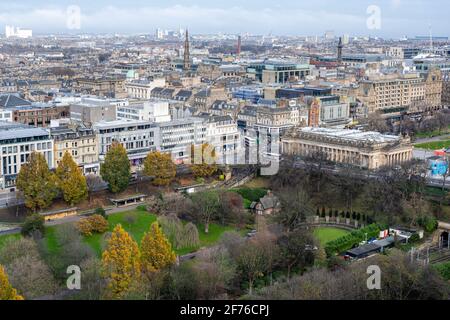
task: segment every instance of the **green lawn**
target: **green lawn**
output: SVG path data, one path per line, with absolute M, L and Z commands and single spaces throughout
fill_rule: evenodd
M 109 231 L 112 231 L 117 224 L 121 224 L 124 229 L 133 237 L 133 239 L 139 243 L 145 232 L 149 230 L 151 224 L 156 221 L 157 218 L 156 215 L 143 211 L 136 210 L 132 210 L 115 214 L 108 216 L 109 227 Z M 85 238 L 86 243 L 87 243 L 93 248 L 96 253 L 100 256 L 103 250 L 104 245 L 103 240 L 103 235 L 97 234 Z M 126 220 L 128 215 L 133 215 L 135 218 L 135 222 L 131 224 Z
M 437 136 L 447 134 L 449 131 L 450 133 L 450 126 L 446 129 L 448 130 L 443 130 L 440 132 L 437 130 L 430 132 L 419 132 L 415 134 L 416 138 L 420 138 L 418 139 L 425 138 L 432 138 Z
M 432 150 L 437 150 L 445 148 L 445 149 L 450 148 L 450 140 L 443 140 L 441 141 L 437 141 L 426 143 L 418 144 L 414 144 L 415 148 L 421 149 Z
M 135 210 L 131 211 L 119 213 L 108 216 L 109 227 L 109 231 L 112 231 L 116 225 L 120 223 L 124 228 L 133 238 L 133 239 L 139 243 L 144 235 L 149 229 L 151 224 L 156 221 L 157 216 L 144 211 Z M 210 224 L 208 234 L 205 233 L 202 225 L 198 226 L 200 242 L 200 247 L 206 247 L 211 246 L 218 242 L 221 236 L 225 232 L 234 230 L 234 228 L 214 224 Z M 103 235 L 97 234 L 85 238 L 85 240 L 94 250 L 100 257 L 105 245 L 103 239 Z M 174 251 L 179 255 L 183 255 L 195 251 L 200 248 L 192 247 L 194 248 L 189 248 L 175 249 Z M 129 224 L 126 220 L 126 218 L 130 213 L 135 215 L 136 219 L 135 223 Z
M 2 248 L 5 242 L 9 239 L 18 239 L 22 236 L 19 234 L 14 234 L 10 235 L 4 235 L 0 236 L 0 249 Z
M 328 243 L 335 240 L 348 234 L 349 232 L 345 230 L 331 227 L 319 227 L 314 229 L 314 235 L 320 242 L 323 246 Z
M 124 229 L 132 236 L 135 241 L 139 243 L 146 232 L 150 229 L 150 225 L 157 220 L 157 216 L 144 211 L 133 210 L 114 214 L 108 216 L 109 227 L 109 231 L 112 231 L 117 224 L 121 224 Z M 227 231 L 231 231 L 236 230 L 232 227 L 215 224 L 210 224 L 208 234 L 205 233 L 202 225 L 198 226 L 200 242 L 200 247 L 195 247 L 178 249 L 174 250 L 178 255 L 183 255 L 197 250 L 202 247 L 207 247 L 212 246 L 219 241 L 223 233 Z M 49 252 L 52 255 L 57 255 L 59 250 L 59 246 L 56 235 L 57 226 L 46 227 L 45 242 Z M 95 234 L 89 237 L 85 237 L 84 240 L 93 250 L 100 257 L 105 246 L 103 234 Z M 18 239 L 22 236 L 19 234 L 0 236 L 0 248 L 5 241 L 10 238 Z M 134 216 L 135 221 L 130 223 L 126 220 L 129 215 Z

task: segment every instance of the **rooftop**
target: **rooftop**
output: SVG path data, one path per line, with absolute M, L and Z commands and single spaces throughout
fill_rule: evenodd
M 307 127 L 301 129 L 301 132 L 330 137 L 334 138 L 338 138 L 347 140 L 358 141 L 367 141 L 379 143 L 391 142 L 395 142 L 400 140 L 399 136 L 380 134 L 382 133 L 371 131 L 366 132 L 358 130 L 342 129 Z
M 5 140 L 21 138 L 27 138 L 39 136 L 49 136 L 49 132 L 46 130 L 41 128 L 37 128 L 30 126 L 22 124 L 0 121 L 0 140 Z

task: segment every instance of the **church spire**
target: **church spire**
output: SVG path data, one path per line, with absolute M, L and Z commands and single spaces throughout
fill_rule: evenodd
M 185 36 L 184 53 L 184 57 L 183 70 L 185 71 L 189 71 L 191 67 L 190 62 L 190 51 L 189 38 L 189 34 L 188 29 L 186 29 Z

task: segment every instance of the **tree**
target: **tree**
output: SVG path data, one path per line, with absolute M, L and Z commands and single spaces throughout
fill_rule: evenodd
M 314 239 L 312 235 L 300 229 L 293 232 L 286 233 L 278 239 L 278 244 L 280 248 L 281 252 L 282 261 L 287 268 L 287 276 L 289 280 L 290 275 L 293 268 L 298 266 L 302 269 L 307 265 L 311 264 L 314 260 L 314 255 L 311 250 L 311 248 L 314 244 Z
M 176 260 L 176 255 L 172 250 L 172 246 L 163 233 L 157 222 L 156 222 L 151 225 L 150 230 L 144 236 L 141 241 L 141 264 L 143 272 L 147 274 L 164 269 L 174 264 Z
M 104 182 L 101 177 L 94 174 L 90 174 L 86 176 L 86 183 L 88 188 L 89 196 L 89 201 L 91 201 L 91 199 L 92 193 L 93 193 L 100 190 L 104 183 Z
M 209 233 L 209 224 L 213 216 L 217 211 L 219 204 L 219 197 L 217 193 L 213 191 L 206 191 L 204 192 L 199 192 L 192 195 L 193 206 L 193 210 L 194 214 L 199 222 L 204 224 L 205 233 Z
M 279 191 L 277 194 L 279 198 L 281 206 L 281 210 L 273 215 L 273 220 L 280 224 L 288 230 L 294 230 L 301 223 L 305 221 L 308 216 L 313 216 L 314 212 L 308 194 L 301 188 L 297 187 L 291 188 L 285 188 Z M 322 217 L 325 217 L 325 209 L 323 208 L 321 213 Z
M 265 273 L 269 271 L 270 267 L 269 259 L 267 259 L 267 253 L 264 246 L 256 240 L 252 239 L 242 246 L 236 260 L 238 269 L 248 282 L 249 288 L 249 294 L 251 295 L 253 291 L 254 282 L 259 278 L 263 277 Z
M 114 229 L 108 242 L 106 250 L 103 252 L 102 259 L 103 274 L 107 280 L 107 296 L 116 299 L 122 298 L 131 287 L 135 281 L 138 281 L 140 276 L 140 255 L 138 245 L 124 229 L 119 223 Z
M 23 297 L 18 294 L 16 289 L 13 288 L 9 282 L 8 278 L 4 269 L 0 264 L 0 300 L 24 300 Z
M 55 178 L 49 169 L 47 162 L 42 154 L 35 152 L 31 153 L 27 163 L 21 166 L 21 169 L 17 178 L 17 188 L 22 192 L 25 199 L 25 203 L 26 207 L 35 212 L 39 209 L 47 208 L 50 205 L 57 194 L 57 190 Z
M 163 215 L 157 218 L 159 225 L 170 242 L 175 248 L 180 249 L 184 247 L 183 230 L 184 229 L 183 224 L 176 214 L 171 213 L 173 214 Z
M 184 226 L 183 231 L 183 241 L 184 247 L 198 247 L 200 244 L 199 233 L 197 228 L 191 221 Z
M 65 202 L 72 206 L 86 199 L 88 195 L 88 189 L 86 179 L 83 175 L 80 169 L 75 162 L 70 154 L 66 151 L 63 157 L 56 170 L 57 184 L 62 192 Z
M 46 295 L 53 295 L 56 291 L 57 285 L 53 276 L 49 268 L 41 258 L 34 254 L 27 253 L 22 257 L 16 259 L 10 264 L 6 268 L 8 272 L 10 281 L 21 293 L 26 299 L 32 299 L 39 298 Z
M 75 296 L 76 299 L 81 300 L 100 300 L 103 296 L 106 285 L 105 280 L 102 275 L 102 265 L 100 260 L 96 258 L 92 257 L 83 261 L 80 266 L 82 273 L 82 284 L 81 289 Z
M 27 217 L 22 225 L 21 230 L 22 235 L 27 236 L 32 236 L 35 232 L 39 232 L 42 236 L 45 232 L 45 221 L 44 217 L 38 214 L 34 214 L 32 215 Z
M 159 186 L 167 186 L 172 182 L 176 175 L 176 166 L 173 162 L 170 154 L 162 153 L 157 151 L 149 153 L 144 162 L 144 174 L 151 177 L 154 177 L 153 184 Z
M 369 115 L 363 122 L 367 124 L 367 130 L 371 131 L 375 131 L 383 133 L 389 132 L 390 131 L 386 119 L 385 120 L 380 112 L 375 112 L 370 114 Z
M 55 293 L 56 284 L 49 268 L 42 259 L 39 252 L 38 246 L 35 241 L 29 238 L 22 238 L 18 239 L 9 239 L 4 242 L 0 251 L 0 264 L 4 266 L 11 284 L 15 288 L 27 299 L 32 299 Z
M 200 146 L 196 146 L 192 145 L 191 148 L 191 167 L 193 174 L 197 177 L 208 177 L 212 175 L 217 172 L 218 168 L 216 162 L 216 153 L 214 147 L 206 143 Z
M 227 289 L 229 289 L 232 281 L 236 274 L 236 265 L 232 260 L 228 251 L 224 248 L 219 246 L 199 253 L 197 260 L 193 267 L 196 272 L 196 278 L 198 299 L 203 299 L 210 300 L 219 298 L 221 294 L 225 294 Z
M 245 217 L 244 210 L 244 201 L 242 196 L 236 192 L 224 191 L 219 194 L 220 199 L 218 211 L 218 214 L 221 224 L 224 225 L 228 223 L 235 223 L 244 224 L 243 220 Z
M 105 162 L 101 165 L 101 169 L 100 171 L 102 179 L 108 183 L 109 190 L 114 193 L 118 193 L 124 191 L 128 187 L 131 177 L 130 163 L 127 154 L 126 150 L 119 142 L 114 142 L 111 146 L 105 157 Z

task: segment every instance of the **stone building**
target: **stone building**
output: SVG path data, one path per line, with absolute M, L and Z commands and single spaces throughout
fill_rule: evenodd
M 339 129 L 319 128 L 306 127 L 308 128 L 295 128 L 287 133 L 281 140 L 283 154 L 288 155 L 310 156 L 316 153 L 324 154 L 329 161 L 349 164 L 372 170 L 385 166 L 395 166 L 410 161 L 412 158 L 413 147 L 409 137 L 402 137 L 386 135 L 376 132 L 364 132 L 356 130 Z
M 96 133 L 91 128 L 82 128 L 80 127 L 75 129 L 66 127 L 56 127 L 51 129 L 51 135 L 54 140 L 54 158 L 56 167 L 60 162 L 66 152 L 69 152 L 73 159 L 82 170 L 84 174 L 99 174 L 100 167 L 98 158 L 99 157 Z
M 372 77 L 367 80 L 362 81 L 354 94 L 367 107 L 369 114 L 380 110 L 386 110 L 402 108 L 406 109 L 413 105 L 422 104 L 427 107 L 436 107 L 441 106 L 442 92 L 442 75 L 439 69 L 432 69 L 422 77 L 418 74 L 411 74 L 399 75 L 395 74 L 379 77 Z

